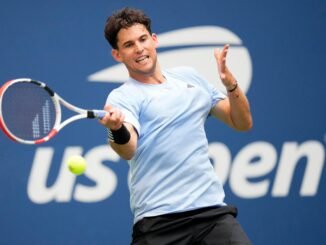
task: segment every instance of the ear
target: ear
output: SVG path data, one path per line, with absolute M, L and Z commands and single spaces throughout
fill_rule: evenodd
M 155 44 L 155 48 L 159 47 L 158 46 L 158 39 L 156 34 L 154 33 L 152 33 L 152 38 Z
M 120 55 L 119 50 L 115 49 L 112 49 L 111 52 L 112 57 L 118 62 L 122 62 L 121 56 Z

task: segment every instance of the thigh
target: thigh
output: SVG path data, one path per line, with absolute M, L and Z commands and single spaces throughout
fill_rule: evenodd
M 239 223 L 236 219 L 232 214 L 226 214 L 218 220 L 215 225 L 208 234 L 197 243 L 195 244 L 206 245 L 250 245 L 251 243 L 249 239 Z

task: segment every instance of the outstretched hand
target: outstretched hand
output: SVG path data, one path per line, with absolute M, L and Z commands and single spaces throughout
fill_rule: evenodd
M 224 85 L 227 89 L 231 87 L 233 87 L 236 82 L 236 81 L 232 74 L 229 70 L 226 64 L 226 59 L 228 51 L 230 45 L 228 44 L 226 44 L 221 51 L 218 48 L 214 49 L 214 54 L 217 64 L 219 75 Z

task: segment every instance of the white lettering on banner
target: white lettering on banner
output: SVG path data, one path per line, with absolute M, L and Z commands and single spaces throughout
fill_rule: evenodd
M 88 164 L 85 174 L 85 176 L 97 184 L 93 186 L 86 186 L 76 182 L 76 176 L 69 172 L 65 163 L 69 156 L 74 155 L 82 155 L 83 149 L 80 147 L 67 147 L 64 152 L 58 176 L 55 182 L 51 187 L 47 187 L 46 185 L 51 165 L 51 160 L 53 159 L 54 149 L 51 147 L 41 147 L 37 148 L 31 170 L 28 182 L 27 193 L 31 201 L 38 204 L 44 204 L 52 201 L 61 202 L 70 202 L 73 196 L 75 201 L 84 202 L 97 202 L 106 199 L 115 191 L 117 184 L 117 178 L 115 173 L 109 168 L 102 164 L 105 161 L 118 162 L 120 158 L 112 149 L 105 145 L 94 148 L 84 156 Z
M 256 178 L 264 176 L 269 173 L 273 170 L 276 164 L 277 157 L 277 153 L 274 147 L 270 143 L 264 142 L 255 142 L 248 145 L 239 152 L 235 158 L 233 162 L 232 172 L 230 174 L 230 186 L 234 193 L 240 197 L 247 198 L 256 198 L 261 197 L 267 194 L 270 183 L 270 179 L 265 179 L 258 182 L 251 182 L 247 180 L 251 178 Z M 253 162 L 252 161 L 253 159 L 259 159 Z
M 210 144 L 209 148 L 216 172 L 223 184 L 225 184 L 228 176 L 229 176 L 229 183 L 232 190 L 237 196 L 244 198 L 257 198 L 266 195 L 269 185 L 270 180 L 265 180 L 258 182 L 249 182 L 248 179 L 263 176 L 270 172 L 274 167 L 276 163 L 276 158 L 277 154 L 275 148 L 270 143 L 264 142 L 254 142 L 244 147 L 235 157 L 231 168 L 231 155 L 227 146 L 221 143 L 216 143 Z M 258 157 L 259 161 L 252 163 L 251 160 Z
M 110 161 L 115 163 L 119 161 L 120 157 L 113 150 L 106 145 L 102 145 L 94 148 L 86 154 L 85 153 L 85 157 L 87 164 L 87 169 L 85 173 L 86 177 L 94 181 L 97 184 L 94 186 L 86 186 L 81 184 L 77 184 L 76 187 L 74 197 L 76 201 L 85 202 L 94 202 L 103 200 L 111 196 L 116 189 L 117 184 L 118 180 L 116 174 L 109 168 L 102 164 L 103 161 Z
M 251 182 L 249 178 L 262 178 L 271 172 L 276 167 L 277 153 L 273 145 L 267 142 L 254 142 L 245 146 L 235 157 L 231 169 L 231 155 L 227 146 L 221 143 L 213 143 L 209 145 L 209 151 L 215 167 L 216 173 L 225 185 L 228 175 L 230 187 L 233 193 L 242 198 L 257 198 L 265 196 L 268 192 L 271 180 L 267 179 Z M 300 145 L 296 142 L 285 142 L 283 145 L 272 191 L 272 196 L 277 197 L 283 197 L 288 196 L 294 173 L 298 163 L 302 158 L 306 158 L 306 166 L 300 191 L 300 196 L 313 196 L 317 194 L 318 188 L 323 170 L 325 157 L 325 151 L 323 146 L 320 142 L 311 140 L 304 142 Z
M 296 142 L 288 142 L 284 143 L 280 160 L 278 167 L 277 174 L 275 178 L 275 183 L 272 190 L 272 196 L 284 196 L 288 195 L 295 168 L 300 158 L 307 157 L 307 162 L 305 172 L 302 183 L 300 191 L 300 196 L 312 196 L 316 195 L 321 177 L 324 165 L 325 153 L 323 145 L 317 141 L 311 141 L 307 141 L 300 145 Z
M 225 144 L 218 142 L 213 142 L 209 144 L 209 154 L 215 168 L 216 173 L 224 185 L 229 178 L 229 185 L 233 193 L 241 198 L 259 198 L 267 195 L 271 188 L 271 196 L 276 197 L 284 197 L 288 196 L 293 179 L 294 173 L 301 159 L 305 159 L 305 169 L 302 180 L 300 191 L 300 196 L 314 196 L 318 193 L 318 188 L 323 170 L 325 158 L 325 150 L 323 145 L 318 141 L 310 140 L 300 144 L 296 142 L 284 142 L 279 158 L 279 162 L 277 165 L 277 152 L 275 148 L 271 143 L 260 141 L 250 143 L 242 148 L 235 156 L 233 162 L 230 150 Z M 36 151 L 28 182 L 27 192 L 30 199 L 33 203 L 43 204 L 54 201 L 57 202 L 70 202 L 72 199 L 79 202 L 98 202 L 110 197 L 116 189 L 117 185 L 117 177 L 111 168 L 103 164 L 104 160 L 114 163 L 120 162 L 120 158 L 112 149 L 105 145 L 101 145 L 89 150 L 84 156 L 88 164 L 88 166 L 84 176 L 95 182 L 95 185 L 89 186 L 80 183 L 76 183 L 76 176 L 69 172 L 65 163 L 68 157 L 76 154 L 81 155 L 83 151 L 82 147 L 74 146 L 67 147 L 64 152 L 57 179 L 51 187 L 47 187 L 46 185 L 54 153 L 53 147 L 39 147 Z M 266 176 L 275 170 L 275 181 Z
M 66 171 L 66 167 L 64 163 L 69 155 L 79 155 L 83 152 L 81 147 L 68 147 L 65 151 L 59 173 L 57 178 L 54 184 L 50 187 L 46 186 L 48 176 L 50 171 L 51 163 L 51 159 L 53 158 L 54 150 L 52 147 L 39 147 L 36 151 L 28 183 L 27 190 L 28 195 L 31 201 L 40 204 L 47 203 L 51 201 L 64 202 L 68 202 L 71 200 L 71 196 L 74 186 L 76 176 Z

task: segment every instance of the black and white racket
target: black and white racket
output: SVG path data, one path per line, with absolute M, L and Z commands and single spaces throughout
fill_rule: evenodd
M 49 140 L 53 137 L 65 126 L 77 120 L 87 118 L 96 118 L 100 119 L 104 117 L 107 112 L 102 110 L 87 110 L 74 106 L 63 99 L 46 85 L 45 83 L 27 78 L 21 78 L 8 81 L 0 88 L 0 127 L 9 138 L 16 142 L 27 144 L 40 144 Z M 76 114 L 62 121 L 62 105 L 76 113 Z

